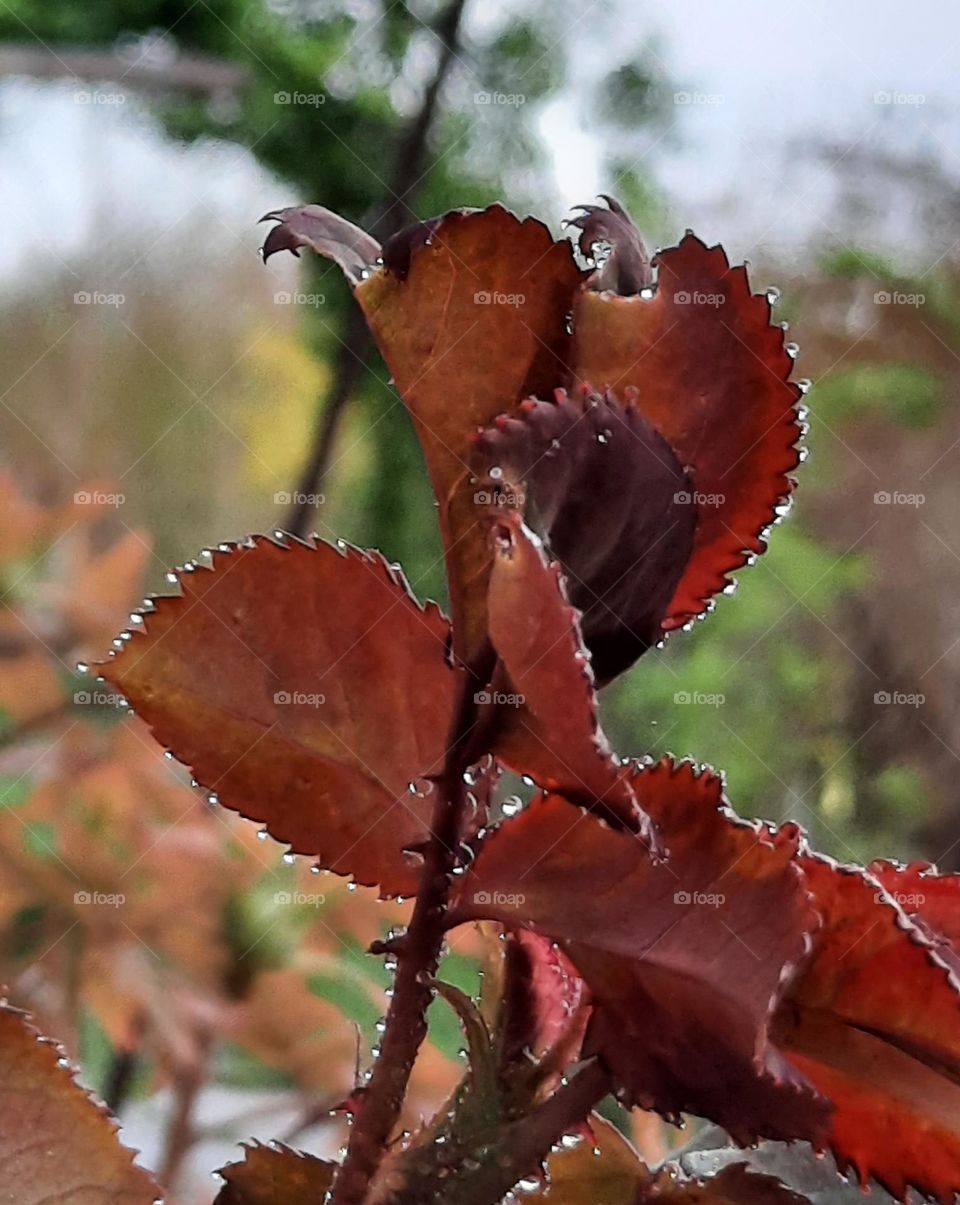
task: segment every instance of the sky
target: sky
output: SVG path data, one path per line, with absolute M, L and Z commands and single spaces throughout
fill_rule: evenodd
M 641 163 L 668 196 L 670 220 L 712 239 L 722 234 L 735 253 L 765 254 L 770 246 L 832 235 L 833 178 L 828 165 L 798 159 L 794 143 L 812 134 L 837 143 L 838 159 L 855 147 L 881 145 L 934 156 L 947 174 L 960 182 L 960 3 L 948 0 L 748 0 L 584 0 L 568 33 L 575 52 L 571 89 L 543 113 L 539 124 L 550 148 L 562 208 L 589 198 L 603 186 L 596 147 L 578 106 L 583 87 L 631 47 L 642 46 L 677 81 L 667 136 L 646 152 Z M 78 102 L 73 87 L 10 81 L 0 86 L 0 197 L 7 215 L 16 214 L 16 236 L 0 246 L 0 273 L 9 275 L 35 259 L 37 242 L 52 267 L 88 236 L 92 221 L 101 219 L 104 191 L 117 202 L 112 216 L 144 225 L 166 223 L 199 203 L 231 228 L 246 227 L 250 213 L 276 204 L 277 186 L 243 153 L 228 147 L 197 147 L 187 152 L 162 145 L 148 116 L 136 113 L 136 104 L 95 107 Z M 911 215 L 893 200 L 884 238 L 897 243 L 909 239 Z M 490 19 L 502 0 L 479 0 L 478 20 Z

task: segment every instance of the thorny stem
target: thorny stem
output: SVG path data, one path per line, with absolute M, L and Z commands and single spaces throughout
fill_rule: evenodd
M 553 1146 L 566 1134 L 571 1132 L 587 1117 L 594 1106 L 613 1089 L 610 1073 L 594 1058 L 581 1067 L 538 1107 L 500 1132 L 495 1141 L 483 1150 L 468 1152 L 452 1175 L 436 1186 L 418 1184 L 415 1199 L 435 1205 L 491 1205 L 502 1200 L 520 1180 L 538 1172 Z
M 467 800 L 464 772 L 471 763 L 471 750 L 475 748 L 478 678 L 466 674 L 445 763 L 437 784 L 430 839 L 425 851 L 421 883 L 409 927 L 399 950 L 393 997 L 387 1014 L 380 1053 L 358 1105 L 347 1152 L 328 1199 L 331 1205 L 361 1205 L 401 1110 L 414 1060 L 427 1031 L 426 1011 L 434 996 L 431 982 L 437 970 L 444 935 L 452 872 L 456 865 Z

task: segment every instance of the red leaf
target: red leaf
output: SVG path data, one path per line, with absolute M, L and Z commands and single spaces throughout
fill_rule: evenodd
M 102 674 L 128 698 L 156 735 L 224 805 L 265 824 L 271 835 L 299 853 L 317 856 L 320 865 L 392 894 L 413 894 L 418 880 L 417 862 L 402 852 L 426 841 L 433 804 L 432 784 L 420 782 L 442 766 L 458 678 L 447 662 L 448 623 L 433 603 L 421 608 L 402 579 L 379 555 L 320 543 L 280 545 L 261 538 L 213 555 L 214 569 L 181 574 L 182 597 L 161 598 L 119 656 L 101 666 Z
M 678 246 L 658 253 L 659 279 L 653 298 L 580 291 L 574 312 L 573 380 L 623 392 L 629 385 L 638 388 L 638 406 L 668 442 L 682 465 L 690 466 L 697 497 L 698 526 L 694 554 L 671 603 L 664 627 L 671 630 L 705 611 L 707 602 L 725 587 L 730 573 L 764 550 L 763 532 L 791 491 L 790 472 L 800 463 L 796 445 L 800 429 L 795 406 L 801 394 L 798 386 L 787 382 L 794 362 L 784 349 L 783 330 L 769 325 L 770 305 L 765 297 L 751 294 L 745 268 L 731 268 L 722 247 L 709 248 L 690 234 Z
M 494 693 L 488 705 L 499 707 L 493 751 L 509 767 L 534 779 L 539 785 L 596 810 L 652 840 L 652 836 L 634 800 L 630 786 L 598 723 L 592 672 L 581 639 L 577 613 L 567 604 L 558 565 L 548 565 L 536 537 L 525 528 L 517 512 L 505 511 L 495 517 L 493 531 L 494 561 L 490 579 L 488 609 L 490 638 L 503 666 L 503 674 L 493 680 Z
M 76 1083 L 58 1046 L 38 1034 L 23 1014 L 0 1001 L 0 1163 L 3 1169 L 0 1199 L 13 1205 L 45 1205 L 56 1200 L 76 1205 L 147 1205 L 160 1199 L 162 1193 L 147 1172 L 133 1164 L 133 1154 L 118 1142 L 115 1124 L 106 1109 L 97 1103 Z
M 579 1054 L 590 1010 L 589 994 L 584 983 L 571 962 L 556 943 L 529 930 L 520 929 L 508 936 L 507 957 L 510 972 L 506 980 L 513 994 L 504 1001 L 507 1018 L 504 1042 L 509 1058 L 517 1057 L 527 1048 L 539 1059 L 549 1052 L 557 1052 L 554 1060 L 561 1068 L 576 1059 Z
M 937 945 L 938 953 L 948 959 L 957 959 L 960 954 L 960 874 L 940 874 L 934 865 L 920 862 L 905 866 L 885 861 L 876 861 L 868 868 L 900 906 L 927 934 Z
M 468 466 L 469 441 L 474 432 L 531 393 L 548 394 L 564 377 L 569 338 L 566 326 L 575 290 L 586 274 L 578 270 L 568 241 L 555 242 L 544 224 L 531 218 L 521 221 L 498 204 L 479 212 L 455 211 L 396 235 L 384 248 L 384 268 L 359 284 L 355 293 L 403 400 L 413 415 L 439 506 L 439 520 L 447 556 L 455 634 L 459 654 L 472 665 L 486 646 L 486 579 L 490 556 Z
M 555 402 L 526 400 L 515 416 L 500 416 L 495 427 L 478 436 L 474 461 L 492 500 L 523 509 L 527 521 L 563 566 L 571 603 L 582 613 L 583 632 L 598 682 L 602 685 L 630 666 L 642 653 L 662 638 L 662 621 L 690 557 L 696 529 L 696 512 L 686 501 L 693 486 L 669 446 L 638 409 L 632 392 L 622 403 L 614 394 L 599 395 L 580 389 L 573 398 L 558 389 Z
M 823 918 L 811 959 L 791 987 L 775 1023 L 776 1038 L 791 1060 L 836 1107 L 828 1139 L 841 1171 L 852 1166 L 864 1184 L 872 1176 L 895 1197 L 902 1197 L 909 1186 L 948 1202 L 960 1188 L 960 999 L 957 982 L 919 930 L 872 877 L 858 869 L 838 866 L 822 858 L 802 858 L 804 875 Z
M 578 246 L 582 254 L 591 259 L 596 258 L 596 244 L 607 244 L 610 249 L 601 267 L 590 281 L 590 287 L 601 291 L 608 290 L 621 295 L 632 295 L 653 284 L 653 275 L 650 257 L 640 234 L 627 213 L 615 198 L 601 193 L 608 206 L 580 205 L 575 207 L 583 212 L 565 223 L 581 230 Z
M 226 1183 L 217 1196 L 215 1205 L 290 1205 L 294 1202 L 322 1202 L 331 1184 L 336 1165 L 306 1153 L 296 1151 L 277 1142 L 268 1146 L 258 1144 L 245 1146 L 244 1161 L 226 1165 L 220 1172 Z
M 626 1100 L 671 1115 L 689 1111 L 712 1118 L 743 1142 L 761 1135 L 783 1138 L 822 1136 L 827 1107 L 767 1041 L 768 1021 L 785 982 L 807 950 L 814 918 L 795 862 L 796 829 L 777 834 L 736 819 L 725 806 L 718 776 L 667 762 L 633 771 L 632 784 L 641 807 L 661 826 L 670 855 L 666 862 L 654 861 L 638 838 L 612 829 L 556 796 L 540 799 L 514 819 L 504 822 L 484 845 L 464 883 L 452 922 L 484 916 L 551 936 L 559 942 L 588 985 L 595 1005 L 586 1048 L 600 1053 L 621 1084 Z

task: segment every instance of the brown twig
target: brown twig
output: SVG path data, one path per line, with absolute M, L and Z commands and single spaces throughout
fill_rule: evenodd
M 207 1081 L 209 1058 L 212 1045 L 212 1035 L 207 1029 L 200 1029 L 196 1035 L 197 1057 L 178 1069 L 174 1082 L 174 1108 L 166 1133 L 164 1153 L 158 1178 L 168 1194 L 173 1194 L 186 1157 L 196 1140 L 193 1118 L 194 1108 L 200 1092 Z
M 443 771 L 436 785 L 437 794 L 418 896 L 398 961 L 393 997 L 388 1012 L 379 1056 L 360 1100 L 345 1158 L 333 1187 L 329 1205 L 361 1205 L 400 1113 L 414 1060 L 427 1031 L 426 1011 L 434 996 L 431 982 L 437 970 L 444 935 L 452 872 L 457 862 L 466 806 L 464 772 L 468 767 L 476 720 L 476 678 L 466 677 Z
M 357 307 L 350 307 L 329 390 L 318 402 L 316 428 L 309 455 L 301 473 L 294 501 L 285 521 L 286 530 L 301 537 L 308 534 L 313 507 L 311 499 L 320 494 L 329 468 L 343 413 L 360 380 L 372 347 L 372 340 Z M 403 228 L 410 220 L 410 201 L 423 177 L 429 137 L 438 110 L 441 91 L 460 50 L 460 31 L 467 0 L 453 0 L 437 23 L 435 34 L 442 47 L 433 78 L 426 90 L 421 107 L 400 143 L 388 187 L 390 198 L 384 202 L 371 224 L 371 232 L 382 241 Z

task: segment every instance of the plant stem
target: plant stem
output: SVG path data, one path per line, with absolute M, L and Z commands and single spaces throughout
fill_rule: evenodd
M 435 1180 L 423 1177 L 407 1186 L 390 1205 L 496 1205 L 523 1178 L 537 1173 L 553 1147 L 564 1135 L 571 1132 L 587 1117 L 594 1106 L 613 1089 L 610 1074 L 595 1058 L 577 1070 L 550 1096 L 530 1113 L 498 1131 L 481 1149 L 459 1151 L 456 1165 L 443 1167 Z
M 439 779 L 429 842 L 426 848 L 420 888 L 411 920 L 398 954 L 398 966 L 379 1057 L 358 1106 L 346 1155 L 331 1192 L 330 1205 L 361 1205 L 400 1113 L 413 1064 L 427 1030 L 426 1011 L 433 998 L 431 983 L 438 966 L 444 935 L 452 872 L 457 862 L 466 804 L 466 788 L 463 775 L 468 765 L 476 718 L 477 680 L 470 674 L 465 679 L 443 771 Z

